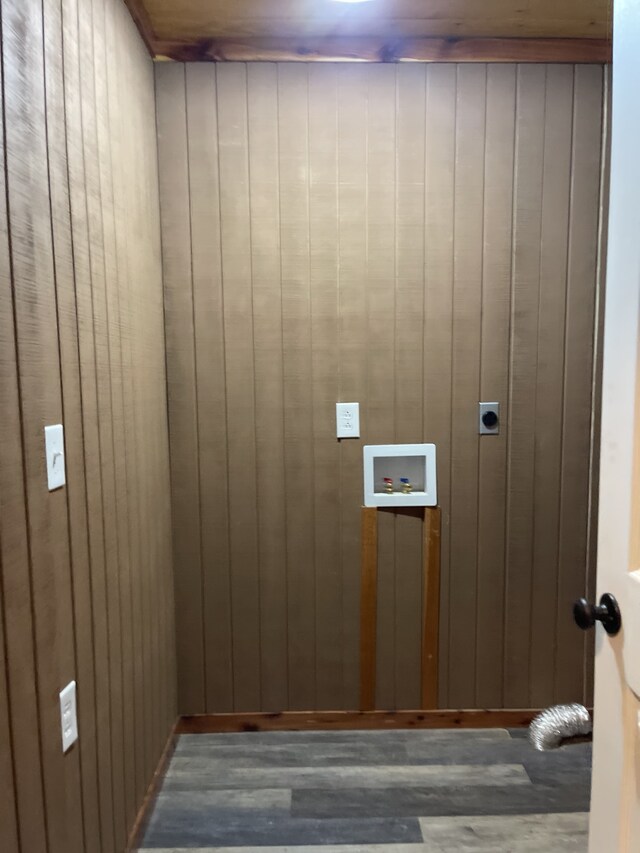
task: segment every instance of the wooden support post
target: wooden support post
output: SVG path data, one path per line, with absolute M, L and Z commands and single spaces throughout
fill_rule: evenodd
M 362 507 L 361 518 L 361 632 L 360 655 L 360 709 L 364 711 L 373 710 L 375 706 L 377 606 L 377 509 L 373 507 Z
M 430 710 L 438 708 L 438 666 L 439 632 L 440 574 L 441 511 L 439 507 L 426 507 L 424 516 L 423 569 L 423 617 L 421 671 L 421 708 Z
M 423 527 L 423 591 L 422 614 L 421 678 L 421 709 L 433 710 L 438 708 L 438 662 L 439 640 L 441 512 L 439 507 L 425 507 Z M 360 711 L 370 711 L 375 709 L 377 612 L 377 507 L 362 507 L 361 520 L 361 584 L 360 659 Z

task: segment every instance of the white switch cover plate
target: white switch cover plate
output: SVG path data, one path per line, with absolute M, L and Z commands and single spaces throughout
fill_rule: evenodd
M 60 699 L 61 727 L 63 752 L 67 752 L 70 748 L 78 739 L 77 715 L 76 692 L 76 682 L 72 681 L 59 693 Z
M 64 450 L 64 433 L 62 424 L 45 426 L 45 441 L 48 487 L 50 492 L 65 485 L 66 481 Z
M 336 418 L 337 438 L 360 438 L 359 403 L 355 402 L 353 403 L 336 403 Z

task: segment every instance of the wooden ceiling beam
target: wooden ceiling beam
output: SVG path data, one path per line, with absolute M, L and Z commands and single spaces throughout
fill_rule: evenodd
M 607 39 L 523 38 L 376 38 L 337 37 L 296 39 L 289 38 L 203 39 L 194 41 L 156 40 L 154 45 L 156 58 L 177 61 L 248 62 L 252 61 L 343 62 L 448 62 L 607 63 L 611 61 L 611 42 Z
M 606 63 L 611 61 L 611 41 L 607 38 L 519 37 L 447 37 L 389 35 L 381 36 L 297 36 L 279 37 L 267 36 L 184 39 L 159 39 L 155 34 L 152 20 L 144 0 L 124 0 L 137 27 L 151 55 L 158 59 L 181 61 L 229 61 L 364 62 L 515 62 Z
M 338 3 L 331 0 L 144 0 L 159 39 L 193 41 L 200 38 L 290 38 L 368 37 L 545 38 L 605 38 L 610 36 L 612 17 L 611 0 L 375 0 L 365 3 Z
M 148 12 L 144 4 L 144 0 L 124 0 L 125 5 L 128 9 L 131 16 L 152 58 L 156 55 L 155 43 L 156 39 L 153 26 Z

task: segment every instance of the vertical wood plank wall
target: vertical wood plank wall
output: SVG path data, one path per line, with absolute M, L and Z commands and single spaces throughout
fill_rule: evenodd
M 588 701 L 584 678 L 585 638 L 572 624 L 570 602 L 587 591 L 589 471 L 598 234 L 604 68 L 597 65 L 494 65 L 160 64 L 156 68 L 174 522 L 180 708 L 184 713 L 358 707 L 358 590 L 362 444 L 429 440 L 438 446 L 439 499 L 443 510 L 440 689 L 441 707 L 537 707 L 568 699 Z M 414 518 L 380 518 L 377 707 L 419 707 L 421 532 Z M 338 443 L 335 438 L 334 403 L 360 401 L 362 439 Z M 501 402 L 501 436 L 477 437 L 477 402 Z
M 2 140 L 0 167 L 0 407 L 3 419 L 0 447 L 0 786 L 0 849 L 9 853 L 110 853 L 122 851 L 176 715 L 167 416 L 153 66 L 126 8 L 120 0 L 1 0 L 2 95 Z M 67 487 L 52 493 L 46 490 L 43 426 L 61 422 L 65 424 Z M 58 693 L 71 679 L 77 680 L 80 740 L 66 755 L 62 754 Z

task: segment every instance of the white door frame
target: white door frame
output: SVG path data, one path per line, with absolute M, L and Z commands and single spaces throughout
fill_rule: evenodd
M 619 599 L 624 627 L 618 636 L 609 638 L 598 624 L 596 642 L 594 753 L 589 849 L 592 853 L 629 853 L 640 850 L 640 806 L 637 796 L 638 711 L 640 704 L 629 687 L 631 652 L 640 665 L 640 648 L 633 648 L 640 626 L 640 612 L 630 605 L 627 583 L 630 571 L 640 566 L 638 550 L 640 481 L 637 476 L 640 442 L 637 438 L 638 410 L 640 399 L 639 341 L 640 295 L 640 0 L 614 0 L 614 39 L 610 195 L 604 333 L 597 588 L 596 598 L 609 591 Z

